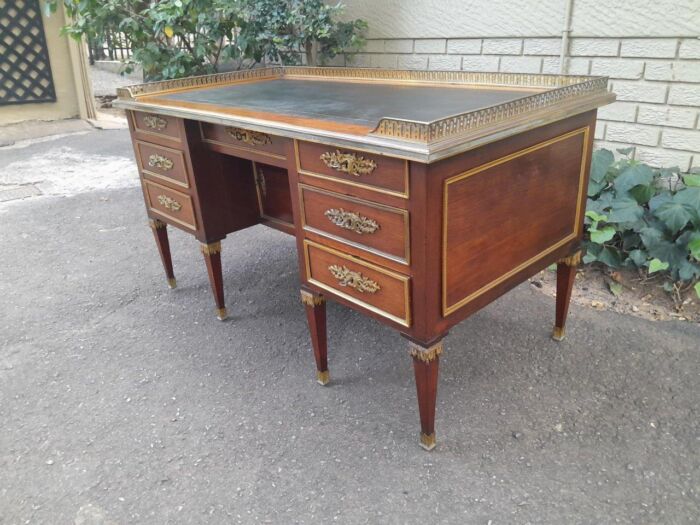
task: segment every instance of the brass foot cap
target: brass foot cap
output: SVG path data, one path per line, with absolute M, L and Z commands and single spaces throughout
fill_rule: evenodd
M 330 380 L 329 371 L 327 370 L 325 371 L 317 371 L 316 374 L 317 381 L 319 384 L 324 386 L 328 384 Z
M 436 446 L 436 440 L 435 433 L 430 434 L 420 433 L 420 446 L 424 449 L 428 451 L 433 450 Z
M 228 317 L 227 309 L 225 308 L 220 308 L 216 310 L 217 312 L 217 316 L 218 320 L 223 321 L 227 319 Z
M 175 289 L 177 285 L 176 282 L 176 278 L 168 278 L 167 281 L 168 285 L 170 289 Z
M 565 337 L 565 332 L 564 328 L 555 326 L 552 333 L 552 339 L 559 342 L 563 340 Z

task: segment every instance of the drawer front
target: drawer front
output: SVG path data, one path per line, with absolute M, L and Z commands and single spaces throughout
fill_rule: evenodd
M 136 141 L 136 146 L 138 154 L 141 171 L 146 174 L 159 179 L 167 183 L 174 184 L 183 188 L 190 188 L 189 179 L 183 151 L 173 149 L 155 145 L 140 141 Z
M 264 155 L 271 156 L 280 159 L 286 158 L 285 151 L 285 146 L 288 139 L 246 129 L 237 127 L 219 125 L 201 122 L 200 126 L 202 141 L 222 145 L 241 150 L 254 151 Z
M 168 220 L 192 230 L 197 229 L 193 203 L 192 198 L 188 195 L 145 179 L 143 182 L 149 209 L 163 216 Z
M 293 225 L 293 216 L 288 177 L 287 171 L 281 168 L 270 166 L 265 164 L 253 163 L 253 167 L 255 176 L 257 193 L 261 216 L 265 218 Z
M 299 185 L 300 197 L 300 207 L 303 227 L 308 231 L 327 236 L 386 257 L 387 256 L 405 264 L 409 263 L 410 248 L 409 243 L 409 212 L 404 210 L 349 197 L 304 185 Z
M 326 145 L 304 142 L 297 142 L 297 167 L 299 172 L 305 175 L 330 179 L 353 186 L 361 187 L 383 193 L 408 198 L 408 164 L 405 160 L 382 156 L 349 149 L 341 149 Z
M 407 327 L 411 325 L 410 304 L 409 277 L 388 270 L 311 241 L 304 240 L 304 249 L 306 278 L 310 283 L 335 294 L 362 308 L 366 309 Z
M 173 117 L 135 111 L 131 113 L 134 127 L 138 132 L 155 135 L 179 141 L 181 140 L 180 131 L 180 119 Z

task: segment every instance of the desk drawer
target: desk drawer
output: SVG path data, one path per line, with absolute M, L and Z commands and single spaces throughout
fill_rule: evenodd
M 180 141 L 180 118 L 172 117 L 137 111 L 131 112 L 134 127 L 138 132 L 155 135 L 175 140 Z
M 200 126 L 202 141 L 227 146 L 233 149 L 252 151 L 265 155 L 281 159 L 286 158 L 285 151 L 285 146 L 288 139 L 246 129 L 238 127 L 225 126 L 201 122 Z
M 322 235 L 341 241 L 377 254 L 397 260 L 405 264 L 409 264 L 409 211 L 382 205 L 299 184 L 301 217 L 304 229 Z
M 148 180 L 144 180 L 143 183 L 148 204 L 149 210 L 156 212 L 164 217 L 168 220 L 192 230 L 197 230 L 196 220 L 192 198 L 188 195 L 171 189 Z
M 405 160 L 346 149 L 341 149 L 326 145 L 304 142 L 297 142 L 298 171 L 305 175 L 329 179 L 349 185 L 364 188 L 378 192 L 408 198 L 408 166 Z
M 189 179 L 183 151 L 177 150 L 139 141 L 135 142 L 138 155 L 138 159 L 140 166 L 142 172 L 167 183 L 176 185 L 185 188 L 190 188 Z
M 404 326 L 411 326 L 411 320 L 409 298 L 409 277 L 394 272 L 308 240 L 304 240 L 304 249 L 306 278 L 311 283 L 343 298 L 351 303 L 380 315 Z

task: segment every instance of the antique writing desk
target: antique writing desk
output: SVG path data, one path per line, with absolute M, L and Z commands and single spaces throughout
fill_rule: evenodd
M 190 233 L 200 241 L 220 320 L 226 317 L 219 243 L 230 232 L 261 223 L 296 236 L 301 285 L 320 384 L 329 382 L 324 303 L 326 296 L 399 330 L 408 340 L 415 371 L 421 427 L 420 443 L 429 450 L 435 443 L 434 423 L 440 343 L 449 328 L 553 262 L 558 262 L 554 338 L 561 340 L 578 259 L 596 109 L 614 100 L 605 78 L 493 73 L 392 71 L 369 69 L 274 67 L 139 85 L 119 90 L 116 105 L 127 110 L 147 211 L 169 284 L 175 286 L 166 228 L 168 224 Z

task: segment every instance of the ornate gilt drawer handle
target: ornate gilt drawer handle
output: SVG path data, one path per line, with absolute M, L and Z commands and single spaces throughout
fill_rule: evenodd
M 165 195 L 162 194 L 157 197 L 159 203 L 164 207 L 174 212 L 178 212 L 182 207 L 181 203 Z
M 226 130 L 230 137 L 238 141 L 254 146 L 266 145 L 271 143 L 271 139 L 269 135 L 259 132 L 252 131 L 234 127 L 228 127 Z
M 148 163 L 149 167 L 156 167 L 162 170 L 167 171 L 173 168 L 174 165 L 172 160 L 166 157 L 157 154 L 153 154 L 149 156 L 149 161 Z
M 347 173 L 356 176 L 367 175 L 372 173 L 377 166 L 376 162 L 353 153 L 341 153 L 338 149 L 334 152 L 325 152 L 319 157 L 327 166 L 337 171 Z
M 332 265 L 328 267 L 331 274 L 337 279 L 340 286 L 346 286 L 354 289 L 361 293 L 375 293 L 381 289 L 378 283 L 364 276 L 359 272 L 352 271 L 345 266 Z
M 324 215 L 334 224 L 339 227 L 345 229 L 350 230 L 360 235 L 373 233 L 380 229 L 380 225 L 374 220 L 366 217 L 354 212 L 349 212 L 342 209 L 331 208 L 325 211 Z
M 164 130 L 167 126 L 167 120 L 157 116 L 153 115 L 147 115 L 142 118 L 145 127 L 158 131 Z

